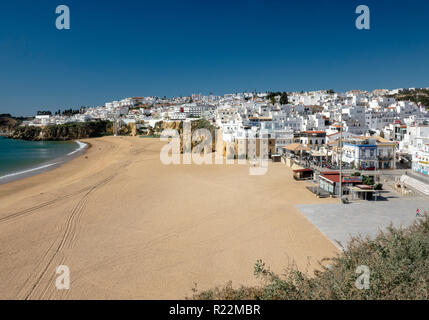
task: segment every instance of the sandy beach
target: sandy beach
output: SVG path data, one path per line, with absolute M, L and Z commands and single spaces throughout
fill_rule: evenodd
M 136 137 L 106 137 L 82 141 L 91 143 L 91 148 L 83 155 L 54 170 L 0 186 L 0 299 L 182 299 L 191 295 L 193 286 L 201 290 L 224 284 L 231 279 L 236 286 L 258 284 L 253 275 L 253 266 L 258 259 L 263 259 L 275 272 L 281 272 L 283 267 L 293 260 L 301 270 L 313 270 L 321 258 L 333 256 L 337 251 L 336 247 L 295 208 L 296 204 L 331 203 L 332 199 L 317 199 L 305 189 L 305 183 L 293 181 L 291 171 L 283 164 L 270 162 L 267 175 L 250 177 L 247 165 L 163 165 L 160 160 L 160 149 L 165 144 L 157 139 L 144 139 Z M 60 264 L 70 267 L 71 290 L 59 290 L 55 287 L 56 269 Z

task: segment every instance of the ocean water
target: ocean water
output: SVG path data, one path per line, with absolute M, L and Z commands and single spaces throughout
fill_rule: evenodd
M 41 168 L 48 167 L 55 163 L 55 159 L 62 158 L 75 152 L 81 148 L 83 144 L 76 142 L 39 142 L 16 140 L 0 137 L 0 179 L 23 173 L 34 171 Z

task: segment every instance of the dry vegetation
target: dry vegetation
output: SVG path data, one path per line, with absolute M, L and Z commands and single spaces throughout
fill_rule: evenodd
M 283 275 L 277 275 L 269 270 L 261 260 L 256 263 L 254 271 L 255 276 L 263 280 L 263 284 L 258 287 L 242 287 L 235 289 L 230 282 L 221 288 L 195 293 L 193 299 L 260 300 L 279 300 L 300 299 L 304 300 L 325 299 L 369 299 L 378 300 L 409 299 L 429 299 L 429 217 L 426 216 L 407 229 L 389 228 L 386 232 L 382 232 L 374 239 L 353 238 L 340 255 L 323 263 L 327 267 L 321 266 L 320 270 L 312 276 L 301 272 L 294 266 L 289 266 Z M 357 277 L 356 270 L 359 265 L 367 265 L 370 269 L 370 288 L 366 290 L 359 290 L 355 285 Z

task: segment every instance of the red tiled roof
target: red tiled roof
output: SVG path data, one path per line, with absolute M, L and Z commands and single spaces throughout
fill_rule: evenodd
M 324 174 L 320 177 L 322 177 L 330 181 L 335 183 L 339 183 L 339 174 Z M 346 181 L 344 175 L 342 178 L 342 182 L 345 183 L 352 183 L 356 182 L 356 183 L 360 182 L 361 184 L 362 180 L 359 178 L 361 177 L 347 177 Z
M 340 134 L 340 132 L 335 132 L 337 133 L 334 133 L 326 136 L 331 137 L 335 135 Z
M 327 133 L 324 131 L 305 131 L 302 133 Z

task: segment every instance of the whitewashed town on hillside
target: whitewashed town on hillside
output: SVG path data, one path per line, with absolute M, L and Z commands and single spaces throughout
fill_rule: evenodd
M 410 101 L 397 101 L 393 96 L 402 92 L 404 89 L 389 90 L 379 89 L 371 92 L 356 90 L 340 93 L 329 90 L 306 92 L 274 93 L 244 93 L 226 94 L 222 96 L 194 94 L 189 97 L 164 98 L 154 97 L 137 97 L 108 102 L 103 106 L 87 108 L 82 108 L 79 113 L 67 116 L 60 114 L 40 113 L 31 121 L 26 121 L 24 125 L 41 126 L 97 120 L 119 121 L 123 124 L 135 123 L 138 130 L 143 131 L 161 121 L 188 121 L 204 118 L 221 130 L 224 141 L 233 142 L 251 133 L 257 137 L 260 131 L 267 132 L 270 143 L 270 157 L 297 158 L 306 168 L 311 166 L 337 170 L 341 157 L 344 168 L 352 170 L 394 170 L 401 165 L 421 174 L 429 175 L 429 117 L 428 106 Z M 412 91 L 417 89 L 409 88 L 405 91 Z M 343 141 L 339 144 L 341 134 Z

